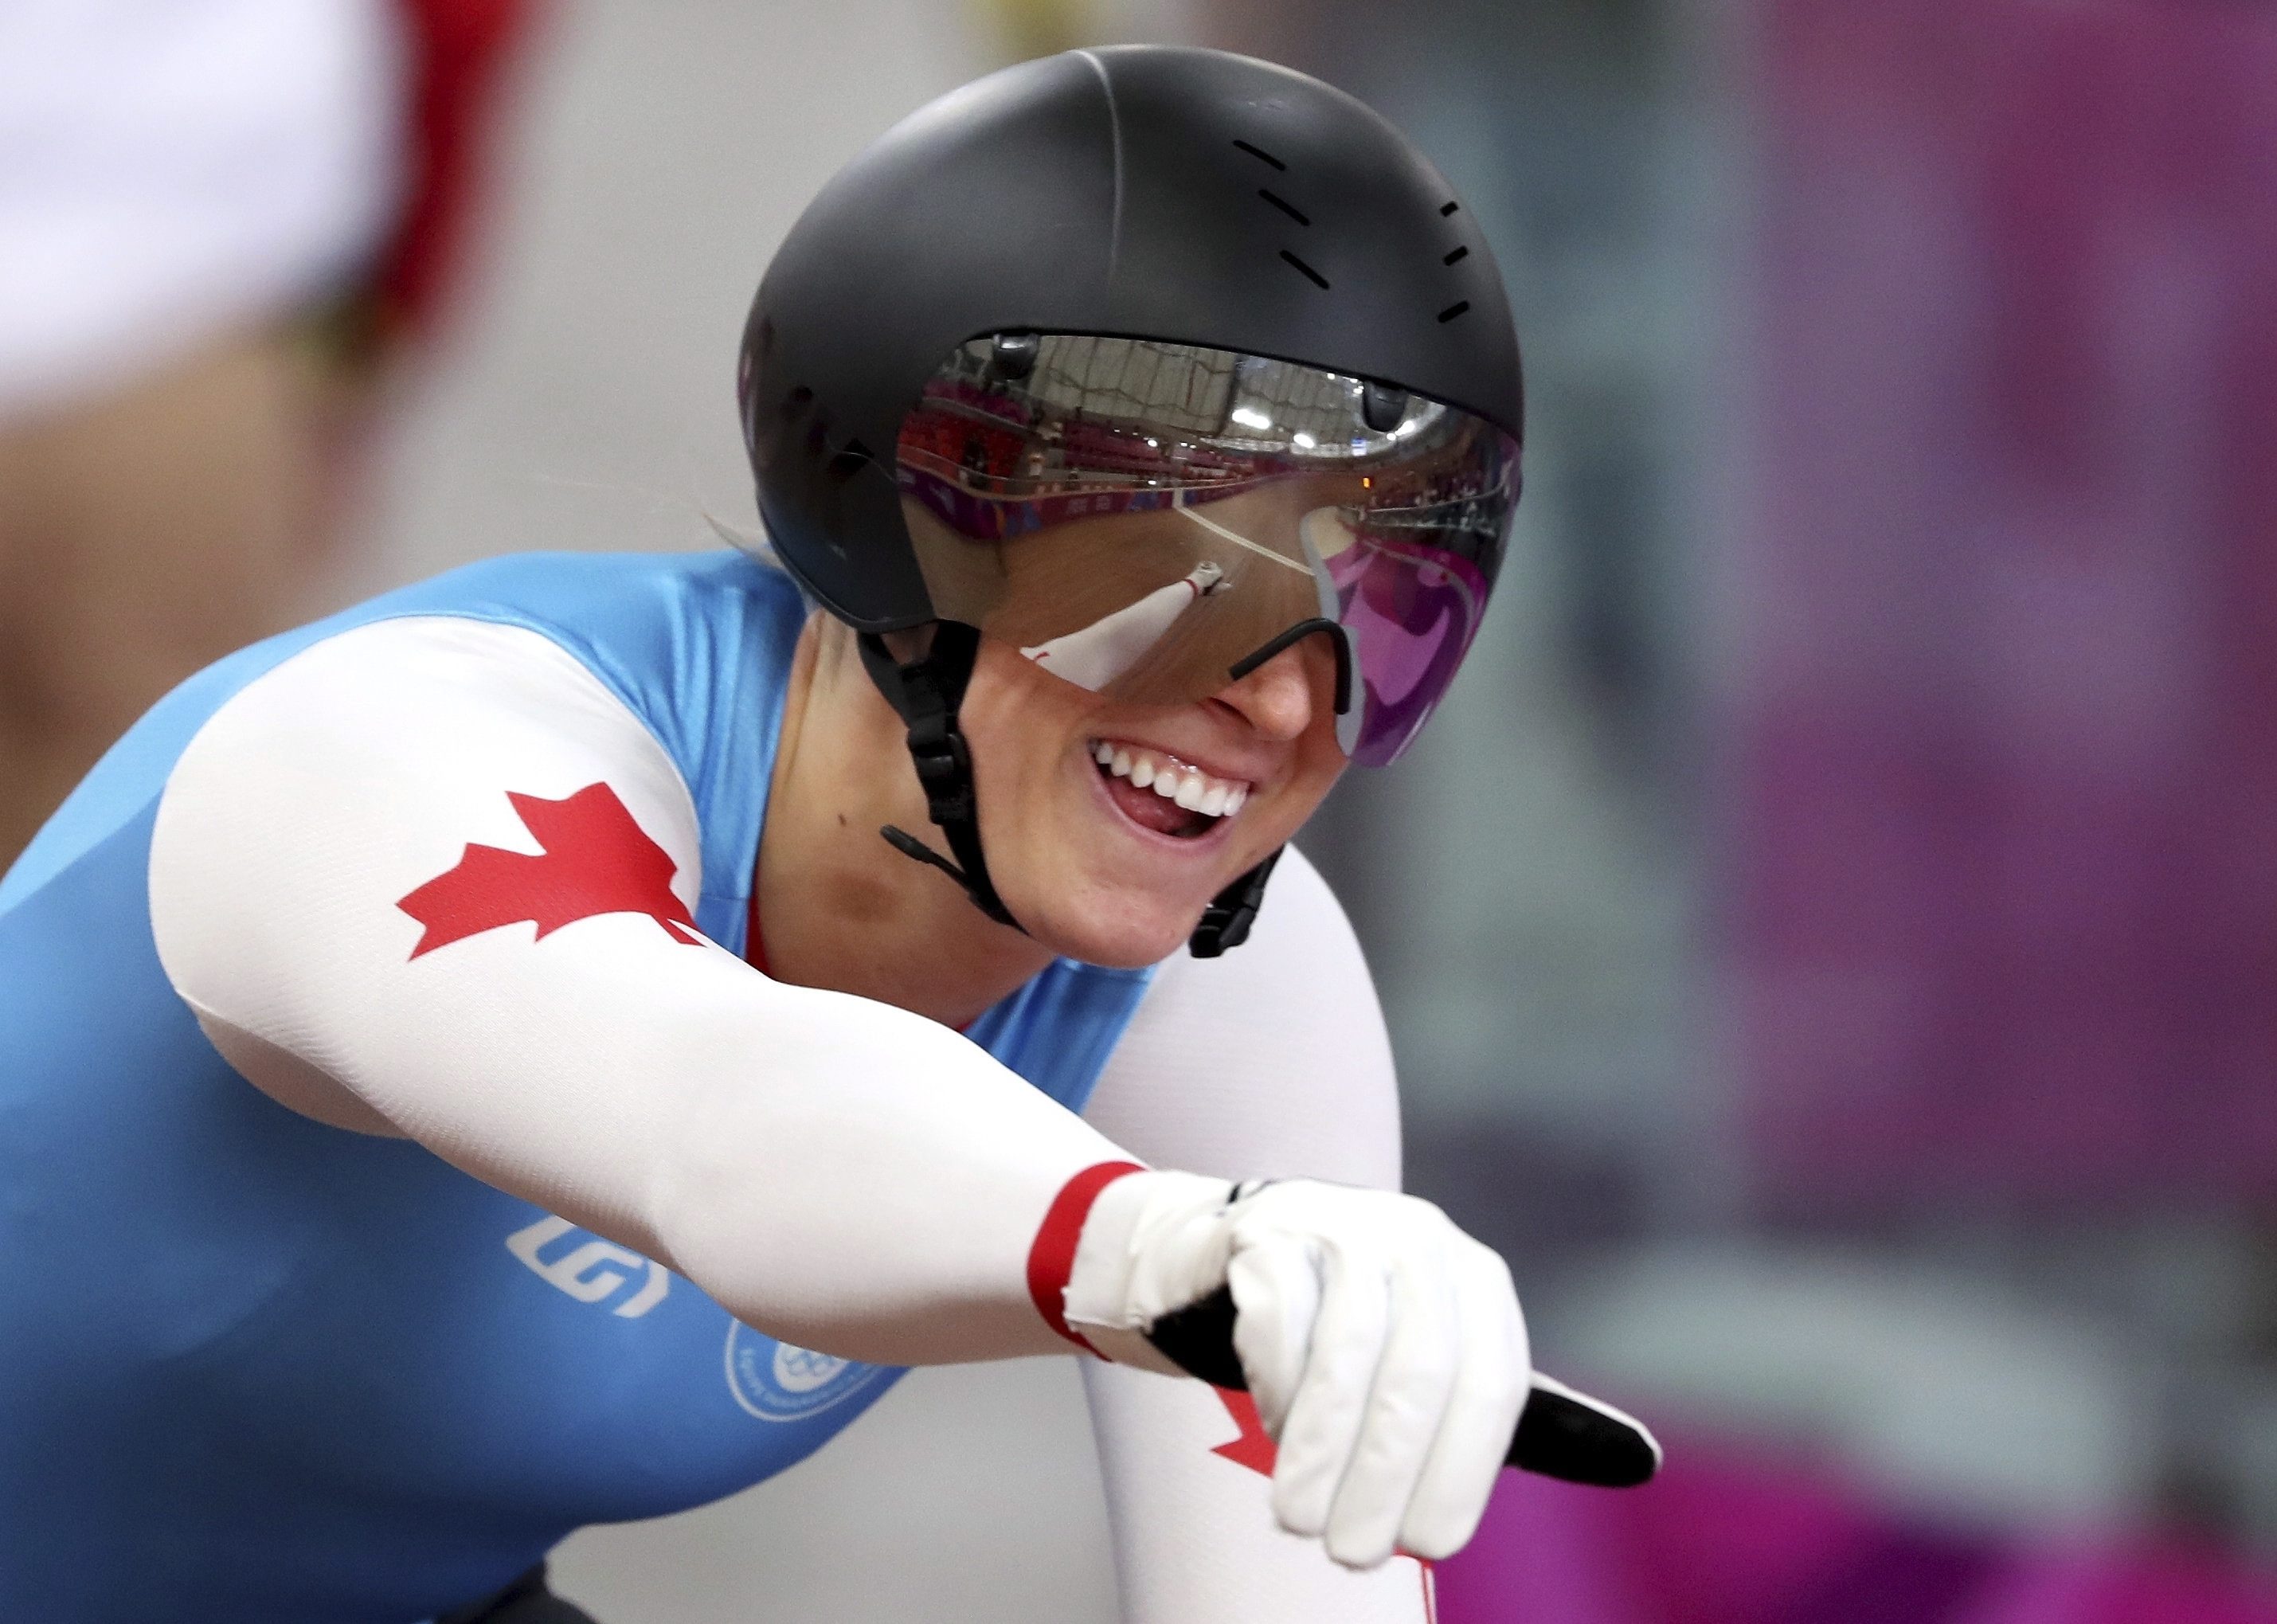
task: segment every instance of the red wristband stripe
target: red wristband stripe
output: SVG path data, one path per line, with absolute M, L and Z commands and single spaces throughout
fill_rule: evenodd
M 1037 1232 L 1028 1258 L 1027 1275 L 1032 1300 L 1045 1321 L 1056 1333 L 1089 1352 L 1097 1352 L 1065 1323 L 1064 1294 L 1073 1267 L 1084 1224 L 1100 1192 L 1125 1175 L 1146 1170 L 1139 1163 L 1110 1161 L 1088 1167 L 1072 1177 L 1055 1196 Z

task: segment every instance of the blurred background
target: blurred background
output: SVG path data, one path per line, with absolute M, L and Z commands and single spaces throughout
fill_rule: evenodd
M 2144 0 L 80 0 L 0 12 L 0 864 L 114 733 L 183 672 L 279 624 L 480 555 L 528 548 L 702 548 L 754 516 L 730 399 L 735 336 L 771 248 L 824 178 L 903 112 L 992 65 L 1118 38 L 1212 43 L 1288 62 L 1371 100 L 1435 156 L 1496 242 L 1527 350 L 1527 493 L 1493 616 L 1437 724 L 1396 772 L 1351 775 L 1306 842 L 1352 910 L 1382 985 L 1407 1097 L 1409 1183 L 1512 1258 L 1546 1366 L 1640 1410 L 1672 1447 L 1662 1483 L 1622 1497 L 1508 1478 L 1481 1538 L 1440 1574 L 1446 1624 L 2145 1624 L 2277 1619 L 2277 8 Z M 814 1461 L 721 1507 L 571 1540 L 559 1582 L 610 1622 L 1112 1620 L 1113 1575 L 1081 1396 L 1065 1361 L 917 1374 Z

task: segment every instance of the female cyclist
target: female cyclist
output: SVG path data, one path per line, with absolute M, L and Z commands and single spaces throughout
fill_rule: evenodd
M 1349 761 L 1385 764 L 1415 736 L 1477 629 L 1518 492 L 1518 357 L 1492 258 L 1443 179 L 1382 119 L 1327 87 L 1267 65 L 1201 50 L 1117 49 L 1024 65 L 918 111 L 826 187 L 769 268 L 745 332 L 739 396 L 775 563 L 744 555 L 508 558 L 411 588 L 225 660 L 161 702 L 96 768 L 0 886 L 0 1188 L 6 1193 L 0 1613 L 51 1620 L 522 1620 L 575 1617 L 535 1568 L 569 1529 L 707 1501 L 789 1466 L 849 1422 L 909 1364 L 1080 1352 L 1097 1418 L 1130 1618 L 1147 1624 L 1418 1619 L 1427 1602 L 1413 1564 L 1462 1544 L 1506 1455 L 1601 1483 L 1648 1475 L 1657 1455 L 1635 1423 L 1535 1376 L 1506 1268 L 1427 1204 L 1399 1195 L 1396 1096 L 1381 1017 L 1352 934 L 1318 875 L 1285 847 Z M 1269 1438 L 1224 1449 L 1248 1388 Z

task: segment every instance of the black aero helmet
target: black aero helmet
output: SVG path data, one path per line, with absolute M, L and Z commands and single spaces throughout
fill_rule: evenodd
M 912 756 L 959 867 L 896 829 L 887 838 L 952 873 L 992 916 L 1012 923 L 988 882 L 956 712 L 983 629 L 1085 685 L 1143 701 L 1204 697 L 1299 637 L 1327 630 L 1339 652 L 1339 737 L 1357 760 L 1386 761 L 1414 736 L 1475 632 L 1516 498 L 1522 396 L 1517 343 L 1493 255 L 1445 181 L 1405 137 L 1366 105 L 1316 80 L 1254 59 L 1195 48 L 1121 47 L 1069 53 L 1008 68 L 937 100 L 898 125 L 831 179 L 795 225 L 765 275 L 744 331 L 738 392 L 761 511 L 775 554 L 816 601 L 860 632 L 870 671 L 910 725 Z M 1269 862 L 1213 905 L 1193 946 L 1209 954 L 1245 934 Z M 878 634 L 935 625 L 924 655 L 898 663 Z M 1026 568 L 1047 544 L 1061 567 Z

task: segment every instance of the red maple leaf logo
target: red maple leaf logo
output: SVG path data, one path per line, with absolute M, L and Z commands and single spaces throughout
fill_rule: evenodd
M 1277 1446 L 1264 1429 L 1253 1397 L 1246 1391 L 1212 1387 L 1239 1430 L 1236 1438 L 1213 1447 L 1211 1452 L 1269 1478 L 1273 1472 L 1277 1457 Z M 1433 1569 L 1436 1564 L 1402 1551 L 1397 1554 L 1416 1560 L 1421 1571 L 1421 1586 L 1427 1624 L 1436 1624 L 1437 1614 Z
M 509 802 L 543 850 L 535 856 L 469 842 L 455 866 L 403 896 L 396 905 L 426 927 L 409 957 L 413 958 L 467 937 L 525 920 L 536 923 L 535 941 L 570 923 L 597 915 L 624 912 L 645 914 L 686 945 L 703 940 L 670 883 L 678 868 L 672 858 L 643 830 L 609 785 L 598 782 L 560 801 L 508 792 Z
M 1212 1388 L 1239 1430 L 1236 1438 L 1214 1447 L 1211 1452 L 1268 1477 L 1272 1475 L 1277 1455 L 1276 1446 L 1264 1428 L 1253 1398 L 1247 1391 Z

